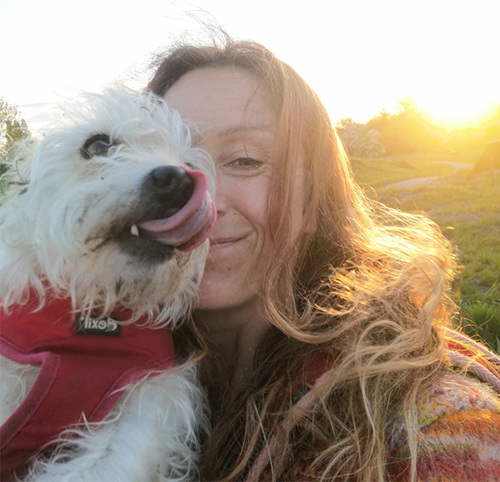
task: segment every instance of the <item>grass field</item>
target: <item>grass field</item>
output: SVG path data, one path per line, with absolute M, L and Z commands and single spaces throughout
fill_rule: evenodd
M 438 224 L 455 248 L 461 268 L 453 286 L 460 312 L 456 319 L 470 335 L 481 338 L 494 351 L 500 353 L 500 172 L 469 175 L 470 167 L 453 173 L 453 167 L 450 163 L 462 162 L 471 165 L 476 161 L 478 153 L 471 152 L 463 154 L 438 155 L 433 161 L 428 155 L 423 159 L 410 158 L 388 159 L 353 159 L 353 169 L 355 177 L 369 195 L 386 204 L 410 212 L 425 213 Z M 439 181 L 408 188 L 393 187 L 388 184 L 402 180 L 430 176 L 440 176 Z

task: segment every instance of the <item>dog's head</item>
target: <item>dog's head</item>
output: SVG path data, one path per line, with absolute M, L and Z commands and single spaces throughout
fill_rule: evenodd
M 207 153 L 191 146 L 190 130 L 176 112 L 169 109 L 162 100 L 151 94 L 137 94 L 123 90 L 111 90 L 102 94 L 90 95 L 66 113 L 67 125 L 51 132 L 37 145 L 19 145 L 14 151 L 11 188 L 0 211 L 1 240 L 0 253 L 0 293 L 5 305 L 22 302 L 28 289 L 42 290 L 49 286 L 57 296 L 71 296 L 76 308 L 86 310 L 99 309 L 104 315 L 118 306 L 132 310 L 135 318 L 146 314 L 159 323 L 178 319 L 189 307 L 204 269 L 208 233 L 215 222 L 215 210 L 212 200 L 215 175 L 212 161 Z

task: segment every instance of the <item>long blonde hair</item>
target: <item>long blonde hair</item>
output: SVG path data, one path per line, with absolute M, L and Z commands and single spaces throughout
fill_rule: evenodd
M 455 268 L 450 245 L 432 222 L 423 217 L 404 214 L 369 200 L 353 179 L 348 160 L 323 104 L 303 79 L 291 68 L 258 43 L 234 41 L 222 33 L 209 45 L 178 45 L 161 57 L 148 89 L 161 96 L 183 75 L 193 69 L 231 65 L 245 69 L 259 77 L 272 95 L 273 106 L 280 115 L 280 145 L 268 206 L 275 248 L 269 257 L 266 285 L 263 296 L 270 327 L 255 356 L 254 376 L 244 387 L 217 386 L 217 365 L 206 360 L 204 375 L 213 404 L 213 432 L 207 443 L 204 477 L 208 480 L 245 478 L 263 439 L 279 437 L 280 450 L 275 452 L 257 476 L 263 480 L 287 479 L 297 467 L 297 454 L 307 453 L 307 463 L 302 469 L 301 476 L 329 480 L 382 480 L 387 476 L 386 433 L 392 415 L 401 414 L 405 417 L 412 463 L 412 478 L 416 473 L 417 394 L 443 363 L 443 340 L 437 327 L 450 325 L 455 306 L 448 295 Z M 301 159 L 305 159 L 307 192 L 304 215 L 315 229 L 304 229 L 299 243 L 291 243 L 291 180 Z M 284 423 L 294 410 L 297 395 L 305 385 L 315 397 L 295 418 L 291 427 Z M 316 371 L 322 374 L 320 383 L 314 385 Z

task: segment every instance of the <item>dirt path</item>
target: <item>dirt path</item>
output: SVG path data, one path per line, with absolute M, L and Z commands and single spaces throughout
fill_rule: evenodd
M 391 187 L 404 188 L 409 188 L 429 184 L 433 184 L 438 182 L 444 176 L 428 176 L 426 177 L 420 177 L 407 179 L 386 185 L 381 188 L 383 189 Z M 453 162 L 449 161 L 441 161 L 442 164 L 446 164 L 451 165 L 453 169 L 451 174 L 464 169 L 471 167 L 471 165 L 466 163 Z

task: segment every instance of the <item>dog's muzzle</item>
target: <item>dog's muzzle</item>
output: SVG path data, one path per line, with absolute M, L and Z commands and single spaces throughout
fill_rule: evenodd
M 201 171 L 191 170 L 184 167 L 170 166 L 163 166 L 153 169 L 144 180 L 141 189 L 143 193 L 143 202 L 148 202 L 147 219 L 137 222 L 138 236 L 150 240 L 185 251 L 191 250 L 202 244 L 208 236 L 215 223 L 216 217 L 216 208 L 207 189 L 207 179 Z

